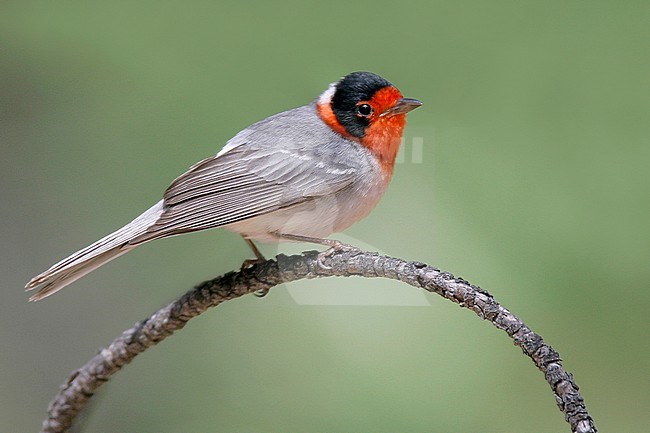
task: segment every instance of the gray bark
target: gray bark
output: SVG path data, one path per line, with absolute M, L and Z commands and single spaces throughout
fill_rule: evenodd
M 59 433 L 68 431 L 74 419 L 97 389 L 136 356 L 185 326 L 190 319 L 225 301 L 258 291 L 264 292 L 279 284 L 298 280 L 334 276 L 382 277 L 397 280 L 439 295 L 475 312 L 478 316 L 504 331 L 544 375 L 572 432 L 585 433 L 597 431 L 571 374 L 564 370 L 558 353 L 543 341 L 542 337 L 530 330 L 523 322 L 494 300 L 488 292 L 448 273 L 418 262 L 412 262 L 357 250 L 341 250 L 324 254 L 313 251 L 291 256 L 282 255 L 238 272 L 231 272 L 200 284 L 157 312 L 124 332 L 83 366 L 70 375 L 48 407 L 48 415 L 42 426 L 42 433 Z

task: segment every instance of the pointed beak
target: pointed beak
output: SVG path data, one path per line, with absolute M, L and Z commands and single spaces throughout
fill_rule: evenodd
M 387 116 L 391 116 L 399 114 L 405 114 L 423 105 L 422 101 L 412 98 L 400 98 L 392 107 L 381 113 L 380 117 Z

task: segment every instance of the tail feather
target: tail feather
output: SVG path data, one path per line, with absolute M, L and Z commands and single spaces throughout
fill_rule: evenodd
M 37 301 L 55 293 L 64 287 L 111 260 L 129 251 L 141 243 L 131 242 L 136 238 L 142 235 L 159 219 L 163 209 L 163 203 L 160 201 L 129 224 L 62 260 L 29 281 L 25 287 L 27 291 L 39 288 L 38 292 L 30 297 L 29 301 Z

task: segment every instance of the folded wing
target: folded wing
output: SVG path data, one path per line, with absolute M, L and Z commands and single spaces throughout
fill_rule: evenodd
M 356 174 L 354 169 L 341 163 L 322 162 L 322 156 L 312 151 L 295 149 L 259 148 L 248 145 L 241 145 L 221 155 L 208 158 L 196 164 L 173 182 L 165 192 L 162 215 L 144 234 L 132 240 L 131 245 L 157 238 L 193 231 L 222 226 L 337 192 L 349 186 L 353 181 Z

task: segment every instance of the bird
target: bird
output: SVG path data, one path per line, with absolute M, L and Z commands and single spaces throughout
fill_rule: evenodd
M 24 288 L 28 291 L 38 289 L 28 301 L 38 301 L 51 295 L 106 263 L 149 241 L 190 232 L 218 227 L 240 234 L 257 258 L 246 262 L 265 261 L 254 242 L 307 242 L 336 248 L 344 246 L 341 242 L 326 238 L 345 229 L 368 214 L 377 204 L 387 187 L 392 175 L 408 112 L 422 105 L 418 99 L 403 97 L 399 90 L 387 80 L 371 72 L 358 71 L 347 74 L 331 84 L 317 97 L 305 105 L 270 116 L 247 127 L 231 138 L 217 154 L 201 160 L 175 179 L 165 191 L 162 199 L 125 226 L 63 259 L 29 281 Z

